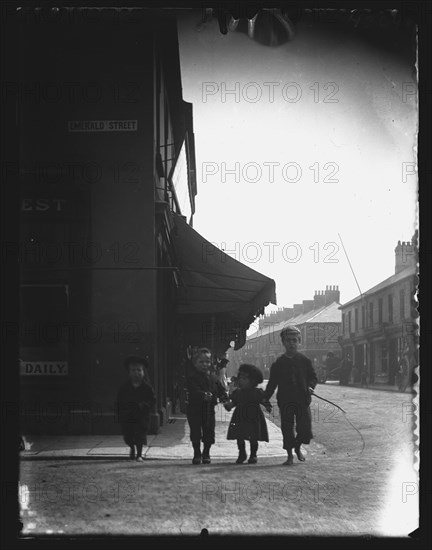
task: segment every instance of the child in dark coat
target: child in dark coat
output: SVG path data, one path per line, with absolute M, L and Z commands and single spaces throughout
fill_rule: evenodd
M 223 405 L 228 411 L 235 407 L 228 430 L 227 436 L 227 440 L 236 439 L 239 451 L 239 455 L 236 462 L 237 464 L 241 464 L 247 459 L 245 444 L 245 440 L 250 440 L 250 455 L 248 463 L 253 464 L 257 463 L 257 459 L 258 441 L 269 441 L 267 427 L 265 418 L 260 406 L 263 405 L 269 413 L 272 409 L 271 404 L 264 397 L 264 391 L 256 387 L 263 382 L 263 377 L 261 371 L 253 365 L 247 364 L 243 364 L 239 366 L 238 379 L 238 388 L 232 393 L 230 402 Z
M 215 409 L 218 399 L 223 402 L 228 400 L 227 392 L 215 375 L 211 370 L 211 352 L 206 348 L 200 348 L 196 352 L 192 359 L 193 366 L 188 370 L 187 377 L 188 402 L 187 411 L 187 418 L 190 430 L 190 438 L 194 451 L 194 456 L 191 464 L 207 464 L 211 463 L 210 454 L 211 445 L 215 443 Z M 201 454 L 201 440 L 203 443 L 203 450 Z
M 155 402 L 155 397 L 153 389 L 149 379 L 147 370 L 148 364 L 144 358 L 131 356 L 126 359 L 124 364 L 130 379 L 119 388 L 117 400 L 119 423 L 120 421 L 123 437 L 125 442 L 130 448 L 130 458 L 139 462 L 143 462 L 142 453 L 143 444 L 147 444 L 147 436 L 150 418 L 151 409 Z

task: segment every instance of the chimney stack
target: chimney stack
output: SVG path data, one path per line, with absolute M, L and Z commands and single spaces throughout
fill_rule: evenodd
M 313 298 L 314 304 L 314 309 L 319 309 L 325 305 L 325 298 L 324 291 L 315 291 L 314 300 Z
M 408 267 L 417 265 L 417 230 L 412 239 L 412 242 L 399 241 L 395 249 L 395 272 L 396 274 L 400 272 Z
M 259 329 L 276 324 L 280 322 L 285 321 L 292 317 L 294 312 L 294 308 L 290 308 L 282 307 L 277 310 L 272 312 L 264 317 L 259 319 Z
M 326 287 L 325 296 L 325 306 L 326 306 L 334 302 L 340 303 L 340 294 L 339 287 L 334 285 L 332 285 Z
M 295 304 L 293 305 L 294 313 L 294 317 L 298 316 L 299 315 L 303 314 L 303 304 Z

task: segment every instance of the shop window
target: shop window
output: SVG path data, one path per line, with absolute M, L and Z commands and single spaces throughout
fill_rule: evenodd
M 20 291 L 20 347 L 19 354 L 21 366 L 21 375 L 68 375 L 68 285 L 40 285 L 22 285 Z

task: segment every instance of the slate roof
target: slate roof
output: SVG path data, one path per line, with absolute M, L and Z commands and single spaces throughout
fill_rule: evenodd
M 340 306 L 341 309 L 377 292 L 386 288 L 406 278 L 417 274 L 417 266 L 410 266 L 405 269 L 393 275 L 382 281 L 362 294 L 354 298 L 348 302 Z
M 298 326 L 307 323 L 336 323 L 341 322 L 342 314 L 340 310 L 340 304 L 337 302 L 332 302 L 331 304 L 296 316 L 284 321 L 263 327 L 248 337 L 247 341 L 266 335 L 270 333 L 274 334 L 281 331 L 287 325 L 294 325 Z

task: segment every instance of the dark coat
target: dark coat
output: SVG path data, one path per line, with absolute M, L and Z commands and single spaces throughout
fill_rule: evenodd
M 201 409 L 204 402 L 204 394 L 208 392 L 212 393 L 212 400 L 206 403 L 213 406 L 217 404 L 218 398 L 222 401 L 228 401 L 227 392 L 214 373 L 203 373 L 194 368 L 189 370 L 189 375 L 187 378 L 188 401 L 189 407 Z
M 121 424 L 138 424 L 144 427 L 148 426 L 151 411 L 152 407 L 156 401 L 153 389 L 151 385 L 143 381 L 141 385 L 135 388 L 129 380 L 119 388 L 117 400 L 118 412 L 118 419 Z
M 227 439 L 255 440 L 256 441 L 269 441 L 268 432 L 265 417 L 261 409 L 261 404 L 264 400 L 264 394 L 263 389 L 255 388 L 249 389 L 237 389 L 231 394 L 231 399 L 235 407 L 228 430 Z
M 311 396 L 308 390 L 309 387 L 315 388 L 317 381 L 317 376 L 313 367 L 310 359 L 301 353 L 297 353 L 294 357 L 289 358 L 285 355 L 280 356 L 271 366 L 269 380 L 265 392 L 265 398 L 269 400 L 277 387 L 277 398 L 278 404 L 293 402 L 305 405 L 311 404 Z
M 343 383 L 348 384 L 349 382 L 353 365 L 351 360 L 347 358 L 346 358 L 342 361 L 340 369 L 340 382 Z

